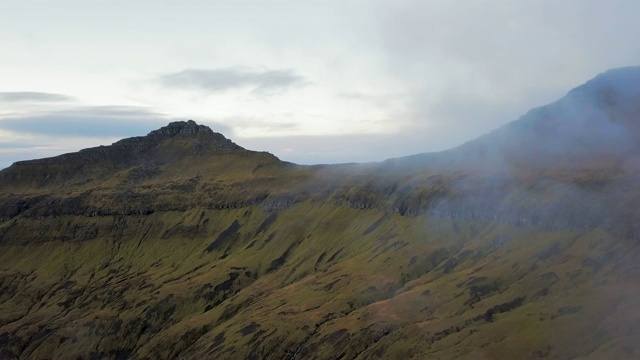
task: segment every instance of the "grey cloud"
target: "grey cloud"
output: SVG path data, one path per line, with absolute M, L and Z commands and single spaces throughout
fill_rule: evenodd
M 300 85 L 306 82 L 305 78 L 294 73 L 293 71 L 285 69 L 256 71 L 240 68 L 222 68 L 209 70 L 199 69 L 186 69 L 180 72 L 163 75 L 158 79 L 161 84 L 170 87 L 205 90 L 213 92 L 223 92 L 231 89 L 244 88 L 251 88 L 256 92 L 265 92 L 277 90 L 285 90 L 293 86 Z
M 143 108 L 115 106 L 101 106 L 97 107 L 83 107 L 35 115 L 17 116 L 0 119 L 0 128 L 16 132 L 56 136 L 75 136 L 108 137 L 143 135 L 154 129 L 164 125 L 170 120 L 163 115 L 149 111 Z
M 20 141 L 22 142 L 7 141 L 9 142 L 0 141 L 0 153 L 4 150 L 21 149 L 29 148 L 42 144 L 37 144 L 28 142 Z
M 504 124 L 517 119 L 532 107 L 531 103 L 538 106 L 546 104 L 560 97 L 550 98 L 548 94 L 541 92 L 532 92 L 523 98 L 516 98 L 509 100 L 499 101 L 485 98 L 471 94 L 465 94 L 449 93 L 442 96 L 433 105 L 425 106 L 419 94 L 410 106 L 415 111 L 412 115 L 414 118 L 412 124 L 424 124 L 424 129 L 432 136 L 447 138 L 451 147 L 455 146 L 495 129 Z
M 68 116 L 76 116 L 80 117 L 85 116 L 93 116 L 97 115 L 112 118 L 123 118 L 156 119 L 165 117 L 165 115 L 161 113 L 152 111 L 143 107 L 127 106 L 107 105 L 105 106 L 85 106 L 71 107 L 61 111 L 54 112 L 53 114 L 58 114 Z
M 73 100 L 74 99 L 66 95 L 53 93 L 37 92 L 0 92 L 0 101 L 9 102 L 60 102 Z
M 391 2 L 379 0 L 374 3 L 375 24 L 381 63 L 393 76 L 415 89 L 414 98 L 407 108 L 416 115 L 412 124 L 435 128 L 447 128 L 448 132 L 440 132 L 454 145 L 464 138 L 469 139 L 514 119 L 534 106 L 539 106 L 559 98 L 572 87 L 608 68 L 636 64 L 640 56 L 640 48 L 627 45 L 634 42 L 633 35 L 640 31 L 640 26 L 634 17 L 640 10 L 640 2 L 623 0 L 605 2 L 594 0 L 572 0 L 561 2 L 550 0 L 518 3 L 493 0 L 461 4 L 444 0 L 425 1 L 405 0 Z
M 389 66 L 403 76 L 420 79 L 429 76 L 448 75 L 449 81 L 486 80 L 496 83 L 513 85 L 525 80 L 534 80 L 532 84 L 539 85 L 545 83 L 571 85 L 609 67 L 633 64 L 637 61 L 640 49 L 626 46 L 640 27 L 634 16 L 640 9 L 638 1 L 616 0 L 605 2 L 597 0 L 572 0 L 561 2 L 551 0 L 517 3 L 491 0 L 466 4 L 440 0 L 432 1 L 404 0 L 394 2 L 378 1 L 375 12 L 382 49 L 390 61 Z
M 245 117 L 236 116 L 232 117 L 226 117 L 215 121 L 218 123 L 228 124 L 236 129 L 260 129 L 265 132 L 275 132 L 285 130 L 294 130 L 299 128 L 299 124 L 295 122 L 275 122 L 256 117 Z

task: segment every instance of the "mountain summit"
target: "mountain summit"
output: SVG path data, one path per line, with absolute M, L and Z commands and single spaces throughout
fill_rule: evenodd
M 183 121 L 178 121 L 169 123 L 168 125 L 161 128 L 153 131 L 149 133 L 149 136 L 157 136 L 161 135 L 170 136 L 186 136 L 184 137 L 194 136 L 200 133 L 211 134 L 215 134 L 210 128 L 204 125 L 198 125 L 194 120 L 189 120 L 185 122 Z
M 246 150 L 219 133 L 214 132 L 208 127 L 191 120 L 172 122 L 162 128 L 152 131 L 148 135 L 128 138 L 116 142 L 110 145 L 84 149 L 78 152 L 65 154 L 49 158 L 17 162 L 0 172 L 0 184 L 18 181 L 39 186 L 52 185 L 72 179 L 79 181 L 88 178 L 99 178 L 104 179 L 124 170 L 136 167 L 147 168 L 163 168 L 169 166 L 184 166 L 183 162 L 190 163 L 194 161 L 206 162 L 215 158 L 231 154 L 240 156 L 259 153 Z
M 245 150 L 219 133 L 214 132 L 208 127 L 204 125 L 199 125 L 192 119 L 187 121 L 180 121 L 172 122 L 161 128 L 150 132 L 146 137 L 141 138 L 131 138 L 142 140 L 143 142 L 150 141 L 160 141 L 167 138 L 190 140 L 195 141 L 195 145 L 200 152 L 205 151 L 236 150 Z M 124 139 L 125 142 L 137 141 Z
M 134 158 L 146 157 L 148 161 L 153 157 L 157 157 L 159 161 L 173 151 L 175 155 L 186 155 L 195 156 L 220 151 L 245 150 L 221 134 L 213 132 L 210 128 L 204 125 L 198 125 L 194 120 L 172 122 L 162 128 L 151 131 L 148 135 L 128 138 L 116 142 L 111 145 L 84 149 L 78 152 L 66 154 L 50 158 L 17 162 L 15 165 L 22 165 L 56 163 L 66 163 L 73 162 L 90 163 L 94 161 L 103 162 L 112 162 L 114 157 L 127 163 Z
M 237 145 L 220 133 L 213 132 L 210 128 L 204 125 L 198 125 L 194 120 L 172 122 L 167 125 L 156 130 L 151 131 L 148 135 L 140 137 L 134 137 L 121 140 L 107 147 L 103 146 L 97 148 L 87 149 L 82 151 L 94 151 L 94 149 L 100 149 L 104 152 L 106 147 L 106 151 L 121 149 L 142 153 L 148 153 L 149 156 L 154 156 L 173 151 L 187 155 L 195 156 L 205 154 L 209 154 L 213 152 L 235 150 L 245 150 Z

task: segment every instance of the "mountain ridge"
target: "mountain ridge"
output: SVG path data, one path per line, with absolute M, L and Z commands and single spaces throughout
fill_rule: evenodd
M 204 125 L 198 125 L 192 120 L 186 121 L 178 121 L 172 122 L 165 126 L 150 132 L 145 136 L 139 136 L 121 139 L 110 145 L 106 145 L 83 149 L 77 152 L 67 153 L 52 157 L 41 159 L 19 161 L 14 164 L 19 165 L 23 165 L 35 162 L 43 163 L 61 161 L 81 155 L 86 155 L 92 153 L 105 153 L 114 148 L 122 148 L 126 150 L 131 150 L 137 148 L 143 148 L 140 150 L 157 146 L 163 141 L 171 139 L 176 139 L 193 140 L 199 151 L 208 150 L 246 150 L 225 137 L 221 134 L 213 132 L 210 128 Z
M 589 134 L 591 141 L 597 140 L 597 135 L 610 135 L 617 142 L 630 129 L 634 137 L 624 141 L 637 143 L 640 138 L 640 123 L 628 120 L 637 118 L 640 108 L 637 104 L 640 91 L 640 65 L 611 69 L 600 74 L 583 84 L 572 89 L 561 99 L 550 104 L 534 108 L 521 117 L 479 137 L 447 150 L 430 153 L 423 153 L 379 161 L 386 162 L 420 157 L 431 158 L 458 151 L 469 147 L 488 137 L 494 137 L 486 141 L 496 141 L 495 137 L 502 138 L 517 136 L 514 132 L 514 128 L 532 128 L 544 137 L 546 129 L 568 126 L 574 131 L 576 126 L 585 126 L 585 122 L 566 124 L 543 124 L 554 117 L 563 117 L 573 121 L 579 120 L 593 120 L 602 123 L 610 122 L 624 124 L 618 129 L 612 123 L 608 129 L 596 128 L 589 131 L 600 131 L 599 133 Z M 221 134 L 213 132 L 208 126 L 199 124 L 192 120 L 172 122 L 165 126 L 150 132 L 145 136 L 125 138 L 110 145 L 83 149 L 75 153 L 68 153 L 48 158 L 18 161 L 15 165 L 23 165 L 29 163 L 62 160 L 75 156 L 72 154 L 92 152 L 100 153 L 113 146 L 150 146 L 168 138 L 199 139 L 195 153 L 207 150 L 246 150 Z M 600 107 L 613 106 L 626 99 L 632 108 L 624 108 L 622 113 L 608 113 Z M 587 109 L 581 109 L 579 113 L 570 113 L 580 107 L 574 106 L 576 101 L 582 106 L 587 106 Z M 570 129 L 561 129 L 565 137 Z M 501 149 L 504 153 L 510 149 Z M 469 162 L 479 160 L 474 158 Z M 592 111 L 596 114 L 587 114 Z M 490 151 L 483 149 L 485 153 Z
M 467 166 L 485 162 L 503 165 L 516 162 L 533 163 L 544 160 L 539 166 L 550 166 L 549 161 L 556 161 L 557 157 L 590 151 L 596 153 L 625 153 L 637 152 L 640 139 L 640 65 L 609 70 L 600 74 L 583 84 L 567 92 L 565 96 L 555 102 L 532 109 L 518 119 L 510 122 L 490 132 L 454 148 L 435 153 L 425 153 L 390 159 L 386 163 L 397 162 L 407 165 L 412 162 L 427 164 L 441 164 L 445 162 Z M 525 151 L 525 157 L 519 157 L 517 152 Z M 613 111 L 616 106 L 621 108 Z

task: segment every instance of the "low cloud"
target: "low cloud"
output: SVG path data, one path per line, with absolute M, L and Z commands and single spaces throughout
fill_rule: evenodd
M 217 122 L 228 124 L 232 127 L 235 132 L 240 131 L 259 131 L 265 133 L 275 133 L 285 131 L 291 131 L 299 129 L 299 123 L 291 121 L 285 122 L 270 121 L 267 119 L 256 117 L 233 116 L 220 119 L 217 120 Z
M 170 120 L 162 114 L 156 113 L 143 108 L 119 106 L 99 106 L 97 107 L 82 107 L 40 114 L 9 117 L 0 119 L 0 129 L 6 130 L 18 133 L 24 133 L 57 136 L 111 137 L 144 135 L 150 131 L 166 124 Z
M 306 79 L 290 70 L 284 69 L 257 71 L 241 68 L 223 68 L 210 70 L 200 69 L 186 69 L 180 72 L 167 74 L 162 76 L 158 79 L 163 86 L 188 89 L 204 90 L 212 92 L 222 92 L 233 89 L 244 88 L 250 88 L 255 92 L 261 92 L 280 91 L 285 90 L 293 86 L 301 85 L 305 83 Z
M 36 144 L 24 142 L 22 142 L 4 141 L 0 140 L 0 153 L 4 153 L 9 152 L 13 149 L 18 149 L 18 150 L 26 148 L 31 148 L 36 146 L 40 146 L 42 144 Z
M 74 99 L 66 95 L 53 93 L 37 92 L 0 92 L 0 101 L 5 102 L 59 102 L 70 101 Z

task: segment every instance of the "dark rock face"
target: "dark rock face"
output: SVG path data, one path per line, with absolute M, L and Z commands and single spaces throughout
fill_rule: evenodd
M 163 138 L 167 138 L 192 139 L 197 138 L 200 146 L 204 146 L 218 150 L 241 150 L 242 148 L 223 136 L 222 134 L 213 132 L 210 128 L 204 125 L 198 125 L 194 120 L 189 120 L 185 122 L 183 121 L 171 122 L 166 126 L 151 132 L 145 137 L 150 139 Z
M 168 136 L 175 136 L 179 135 L 186 136 L 193 136 L 201 132 L 205 133 L 214 134 L 214 133 L 209 127 L 202 125 L 198 125 L 194 120 L 189 120 L 186 122 L 182 121 L 172 122 L 165 126 L 157 130 L 155 130 L 149 133 L 149 136 L 157 136 L 161 135 Z
M 177 140 L 187 141 L 200 152 L 206 151 L 227 150 L 243 150 L 243 148 L 237 145 L 219 133 L 215 133 L 208 127 L 204 125 L 198 125 L 194 120 L 172 122 L 161 128 L 150 132 L 147 136 L 127 138 L 114 143 L 111 147 L 136 148 L 150 148 L 161 145 L 164 141 Z

